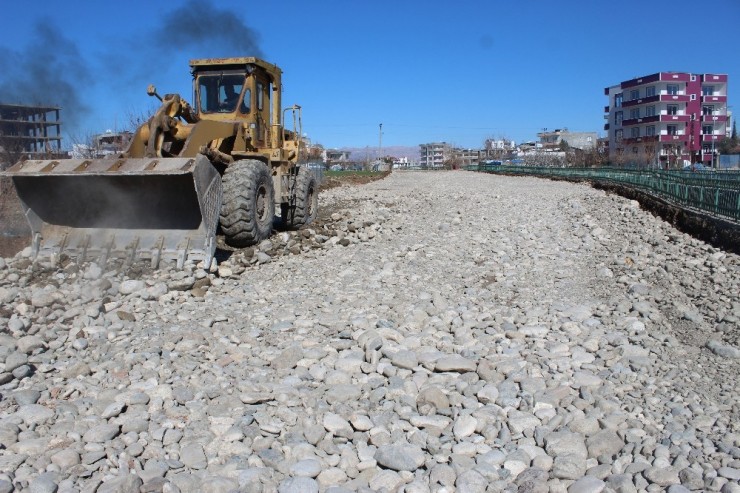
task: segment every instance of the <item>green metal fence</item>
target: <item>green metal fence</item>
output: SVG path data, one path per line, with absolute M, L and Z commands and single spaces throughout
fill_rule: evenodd
M 473 165 L 467 170 L 510 175 L 528 175 L 557 178 L 575 181 L 588 181 L 613 183 L 631 186 L 681 206 L 696 209 L 736 221 L 740 221 L 740 172 L 735 171 L 715 172 L 705 172 L 621 169 L 617 168 L 567 168 L 511 166 Z

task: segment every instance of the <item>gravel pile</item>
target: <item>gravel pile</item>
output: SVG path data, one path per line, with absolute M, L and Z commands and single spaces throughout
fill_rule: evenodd
M 384 180 L 359 187 L 332 188 L 321 196 L 325 219 L 303 231 L 279 233 L 256 248 L 233 253 L 216 266 L 155 271 L 63 262 L 57 269 L 19 257 L 0 261 L 0 491 L 61 492 L 428 492 L 533 492 L 740 491 L 739 371 L 740 367 L 740 259 L 684 235 L 639 209 L 637 203 L 580 185 L 460 172 L 395 172 Z

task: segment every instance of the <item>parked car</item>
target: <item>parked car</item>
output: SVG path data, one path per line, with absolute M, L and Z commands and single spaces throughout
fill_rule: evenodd
M 701 172 L 711 172 L 715 171 L 713 169 L 706 166 L 701 163 L 693 163 L 695 164 L 691 164 L 684 167 L 684 171 Z

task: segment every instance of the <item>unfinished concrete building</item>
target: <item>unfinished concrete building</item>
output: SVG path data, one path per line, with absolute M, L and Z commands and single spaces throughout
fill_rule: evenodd
M 60 108 L 52 106 L 34 106 L 0 103 L 0 164 L 9 165 L 22 158 L 32 158 L 30 159 L 61 156 L 61 133 Z

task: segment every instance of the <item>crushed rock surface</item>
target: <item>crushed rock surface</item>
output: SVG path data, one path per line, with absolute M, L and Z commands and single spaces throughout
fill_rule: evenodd
M 23 254 L 0 261 L 0 491 L 77 492 L 486 492 L 535 492 L 740 491 L 739 371 L 740 367 L 740 258 L 687 236 L 640 209 L 637 203 L 578 184 L 460 172 L 395 172 L 381 181 L 323 191 L 321 220 L 299 231 L 281 231 L 255 248 L 223 253 L 217 266 L 187 265 L 183 270 L 74 263 L 64 258 L 57 266 L 31 261 Z

